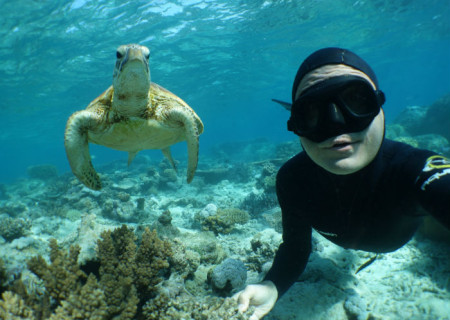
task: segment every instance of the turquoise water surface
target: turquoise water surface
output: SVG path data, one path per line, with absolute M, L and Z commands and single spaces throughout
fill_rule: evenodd
M 116 48 L 122 44 L 136 42 L 151 48 L 151 79 L 182 97 L 198 113 L 205 125 L 205 132 L 201 137 L 201 153 L 207 153 L 210 147 L 222 142 L 265 138 L 271 141 L 286 141 L 294 138 L 286 129 L 287 112 L 269 100 L 274 97 L 289 100 L 293 78 L 299 65 L 305 57 L 316 49 L 327 46 L 341 46 L 355 51 L 368 61 L 376 72 L 382 89 L 387 94 L 386 113 L 389 122 L 408 105 L 429 105 L 450 91 L 450 2 L 445 0 L 420 0 L 400 1 L 378 0 L 297 1 L 269 0 L 239 1 L 217 0 L 92 1 L 86 0 L 58 1 L 1 0 L 0 31 L 0 182 L 7 182 L 26 175 L 26 168 L 31 165 L 45 163 L 56 165 L 61 173 L 69 170 L 63 146 L 63 134 L 66 121 L 70 114 L 85 107 L 111 84 Z M 91 148 L 97 165 L 115 159 L 126 159 L 126 154 L 101 148 Z M 184 157 L 186 147 L 182 144 L 174 150 Z M 151 157 L 161 157 L 159 152 L 145 151 Z

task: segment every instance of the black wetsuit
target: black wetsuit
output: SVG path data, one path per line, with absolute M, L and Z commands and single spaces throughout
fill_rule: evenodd
M 272 267 L 264 279 L 273 281 L 278 290 L 279 296 L 283 295 L 298 278 L 306 266 L 311 250 L 311 233 L 313 228 L 332 242 L 345 248 L 357 249 L 375 252 L 389 252 L 397 249 L 409 241 L 421 223 L 424 214 L 430 213 L 445 226 L 450 229 L 450 161 L 429 151 L 417 149 L 401 143 L 385 139 L 376 157 L 368 166 L 354 174 L 346 175 L 334 175 L 318 166 L 303 151 L 284 164 L 277 174 L 277 195 L 282 212 L 283 226 L 283 241 L 278 250 Z

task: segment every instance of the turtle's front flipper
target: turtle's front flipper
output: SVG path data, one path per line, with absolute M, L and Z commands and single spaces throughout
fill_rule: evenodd
M 175 108 L 170 111 L 167 118 L 169 121 L 182 122 L 185 129 L 185 136 L 187 144 L 188 157 L 187 174 L 187 183 L 190 183 L 193 179 L 197 166 L 198 162 L 199 142 L 199 129 L 193 115 L 189 111 L 177 109 Z
M 171 152 L 170 147 L 167 147 L 161 150 L 163 154 L 167 159 L 174 170 L 177 171 L 176 165 L 174 160 L 171 154 Z
M 102 186 L 98 175 L 93 167 L 89 151 L 88 138 L 88 131 L 92 129 L 97 123 L 100 117 L 89 111 L 84 110 L 75 113 L 70 117 L 67 123 L 65 133 L 65 144 L 66 154 L 73 173 L 81 182 L 89 188 L 95 190 L 100 190 Z

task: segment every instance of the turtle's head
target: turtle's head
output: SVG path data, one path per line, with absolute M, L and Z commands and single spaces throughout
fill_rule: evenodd
M 136 44 L 120 45 L 116 52 L 117 57 L 113 76 L 114 98 L 115 104 L 122 105 L 131 105 L 136 107 L 141 106 L 150 98 L 148 94 L 150 87 L 150 76 L 149 61 L 150 51 L 147 47 Z

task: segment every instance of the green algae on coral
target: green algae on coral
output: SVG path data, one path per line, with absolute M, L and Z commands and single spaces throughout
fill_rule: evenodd
M 218 208 L 216 214 L 206 217 L 202 222 L 202 226 L 203 230 L 208 231 L 212 231 L 216 234 L 228 234 L 234 229 L 236 224 L 244 224 L 248 222 L 250 217 L 247 211 L 242 210 L 237 208 L 232 208 L 222 209 Z

